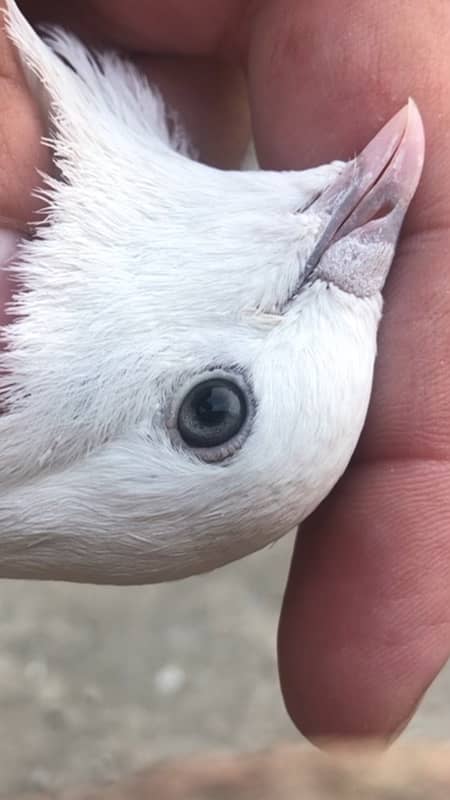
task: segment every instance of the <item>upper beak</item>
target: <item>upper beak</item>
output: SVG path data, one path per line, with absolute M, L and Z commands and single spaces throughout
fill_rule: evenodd
M 422 120 L 417 107 L 412 100 L 391 119 L 357 157 L 346 165 L 336 181 L 328 187 L 309 209 L 324 220 L 320 237 L 306 264 L 303 282 L 318 278 L 333 283 L 345 291 L 361 296 L 367 296 L 382 289 L 389 270 L 404 217 L 417 187 L 423 167 L 425 142 Z

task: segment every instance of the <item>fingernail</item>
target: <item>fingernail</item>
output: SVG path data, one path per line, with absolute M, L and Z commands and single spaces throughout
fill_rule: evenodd
M 0 269 L 7 265 L 9 261 L 13 258 L 17 250 L 17 247 L 22 237 L 18 232 L 0 228 Z
M 413 706 L 406 717 L 405 717 L 387 737 L 387 743 L 389 747 L 396 740 L 402 734 L 414 717 L 423 699 L 424 695 L 422 695 L 419 699 Z

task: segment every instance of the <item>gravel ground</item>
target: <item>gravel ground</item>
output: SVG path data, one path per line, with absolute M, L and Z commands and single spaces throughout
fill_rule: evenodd
M 299 740 L 284 710 L 278 686 L 275 659 L 276 624 L 292 542 L 289 537 L 272 548 L 208 576 L 164 586 L 124 589 L 13 582 L 0 585 L 0 798 L 39 789 L 49 790 L 110 780 L 163 757 L 217 748 L 254 750 L 282 739 Z M 435 684 L 406 735 L 450 736 L 450 669 Z

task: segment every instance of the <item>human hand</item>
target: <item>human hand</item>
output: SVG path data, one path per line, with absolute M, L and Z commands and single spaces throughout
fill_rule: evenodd
M 448 658 L 450 642 L 450 403 L 449 399 L 450 311 L 450 171 L 448 75 L 450 46 L 450 7 L 438 0 L 420 6 L 401 0 L 376 5 L 367 0 L 324 0 L 306 5 L 302 15 L 296 3 L 285 3 L 283 16 L 275 4 L 260 17 L 260 49 L 253 57 L 254 95 L 256 131 L 264 166 L 304 166 L 350 155 L 360 149 L 382 122 L 412 94 L 424 117 L 427 146 L 424 175 L 406 222 L 404 233 L 385 291 L 385 315 L 381 326 L 373 396 L 365 429 L 354 461 L 334 492 L 303 527 L 295 552 L 280 625 L 279 646 L 281 681 L 288 708 L 301 729 L 311 736 L 395 736 L 409 719 L 428 686 Z M 270 41 L 276 42 L 277 58 L 266 59 Z
M 280 673 L 287 704 L 295 720 L 307 735 L 358 734 L 393 735 L 448 656 L 449 624 L 447 620 L 449 561 L 445 522 L 449 513 L 447 450 L 450 418 L 445 384 L 447 296 L 448 206 L 449 152 L 446 138 L 450 109 L 445 90 L 450 31 L 450 12 L 440 0 L 430 1 L 428 17 L 416 19 L 406 0 L 391 0 L 389 15 L 364 0 L 320 0 L 314 6 L 286 0 L 251 3 L 235 0 L 196 3 L 194 7 L 181 3 L 135 2 L 124 11 L 120 2 L 91 1 L 88 9 L 77 2 L 61 10 L 61 4 L 29 2 L 21 5 L 34 18 L 61 22 L 99 44 L 121 45 L 136 57 L 185 117 L 203 158 L 227 167 L 241 154 L 246 137 L 246 113 L 237 63 L 248 65 L 249 92 L 258 152 L 263 166 L 295 168 L 352 156 L 413 93 L 424 116 L 428 139 L 427 167 L 389 283 L 375 386 L 367 427 L 353 464 L 331 497 L 304 527 L 294 558 L 280 629 Z M 29 196 L 37 165 L 45 170 L 48 154 L 38 146 L 42 124 L 22 81 L 11 50 L 5 43 L 0 96 L 7 109 L 0 172 L 0 207 L 4 216 L 23 224 L 32 211 Z M 240 123 L 225 125 L 233 109 Z M 227 140 L 228 162 L 218 158 Z M 207 63 L 217 67 L 205 77 Z

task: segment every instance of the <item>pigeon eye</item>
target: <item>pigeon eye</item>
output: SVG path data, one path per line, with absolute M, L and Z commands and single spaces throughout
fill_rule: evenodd
M 177 425 L 180 436 L 187 445 L 192 448 L 214 448 L 225 444 L 238 435 L 247 421 L 248 413 L 248 407 L 245 395 L 241 388 L 234 382 L 228 379 L 218 377 L 206 380 L 194 386 L 187 394 L 182 403 L 178 413 Z

